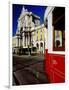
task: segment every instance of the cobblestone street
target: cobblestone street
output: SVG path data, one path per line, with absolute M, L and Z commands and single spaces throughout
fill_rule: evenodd
M 47 77 L 46 77 L 44 69 L 44 63 L 43 65 L 44 61 L 44 56 L 33 56 L 23 55 L 25 56 L 21 55 L 23 56 L 14 55 L 13 58 L 13 77 L 14 81 L 13 79 L 13 85 L 24 85 L 35 84 L 39 84 L 48 83 Z

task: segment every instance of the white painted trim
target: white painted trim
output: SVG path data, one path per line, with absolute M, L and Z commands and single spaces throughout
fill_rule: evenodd
M 64 54 L 65 56 L 65 52 L 63 51 L 48 51 L 48 53 L 55 54 L 59 54 L 63 55 Z
M 54 6 L 50 6 L 46 8 L 44 16 L 44 21 L 45 23 L 47 16 L 48 18 L 49 13 L 52 12 L 55 7 Z

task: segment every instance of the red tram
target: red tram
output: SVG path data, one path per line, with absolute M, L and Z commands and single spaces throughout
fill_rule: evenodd
M 50 82 L 51 83 L 60 83 L 65 82 L 65 7 L 47 7 L 45 12 L 44 19 L 45 25 L 47 29 L 48 34 L 47 41 L 47 47 L 45 51 L 45 69 L 47 76 L 48 74 L 48 78 Z

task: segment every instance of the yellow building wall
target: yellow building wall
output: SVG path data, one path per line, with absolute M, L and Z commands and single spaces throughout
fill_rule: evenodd
M 38 30 L 38 41 L 40 41 L 40 30 Z
M 44 40 L 44 35 L 45 31 L 44 33 L 44 27 L 42 30 L 42 40 Z
M 34 33 L 33 39 L 36 41 L 38 36 L 38 41 L 41 41 L 41 34 L 42 36 L 42 40 L 44 41 L 45 36 L 45 32 L 46 28 L 39 28 L 41 29 L 37 29 Z M 38 30 L 38 34 L 37 32 Z

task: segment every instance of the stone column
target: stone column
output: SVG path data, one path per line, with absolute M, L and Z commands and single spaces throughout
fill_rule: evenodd
M 22 45 L 24 48 L 24 32 L 22 35 L 23 39 L 22 40 Z
M 16 47 L 19 47 L 19 39 L 17 35 L 17 38 L 16 43 L 17 41 Z M 18 52 L 18 48 L 16 48 L 16 55 Z
M 29 32 L 28 35 L 28 45 L 30 45 L 30 41 Z
M 41 48 L 40 47 L 40 41 L 39 44 L 39 53 Z
M 26 48 L 27 46 L 27 34 L 26 36 Z
M 26 36 L 24 34 L 24 47 L 26 47 Z
M 27 36 L 27 48 L 28 46 L 28 34 Z
M 16 47 L 18 47 L 18 37 L 16 37 Z
M 26 34 L 25 36 L 25 48 L 26 46 Z
M 19 36 L 18 38 L 18 48 L 19 46 Z
M 19 39 L 19 48 L 20 46 L 20 37 Z

